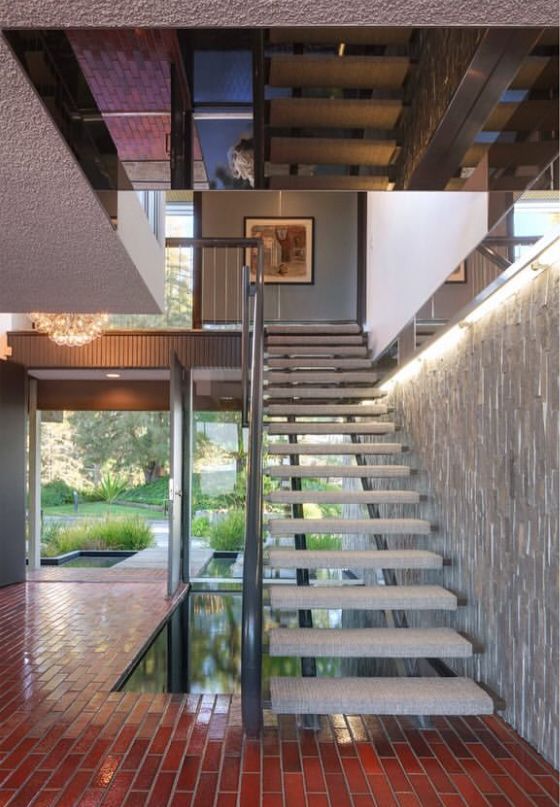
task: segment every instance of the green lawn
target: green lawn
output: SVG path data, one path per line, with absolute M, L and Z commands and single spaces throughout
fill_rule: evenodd
M 74 512 L 73 504 L 69 504 L 49 507 L 44 508 L 43 513 L 50 516 L 61 516 L 74 515 L 88 517 L 127 516 L 135 516 L 148 519 L 161 519 L 165 517 L 162 509 L 136 507 L 114 504 L 111 505 L 105 502 L 85 502 L 79 504 L 77 513 Z

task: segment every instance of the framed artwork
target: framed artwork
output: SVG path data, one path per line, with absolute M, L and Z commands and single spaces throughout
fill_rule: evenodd
M 466 262 L 462 261 L 458 266 L 448 277 L 445 282 L 448 283 L 466 283 Z
M 314 250 L 314 217 L 300 218 L 276 217 L 256 218 L 244 217 L 244 235 L 249 238 L 262 238 L 264 245 L 264 282 L 274 284 L 313 284 Z M 248 249 L 245 259 L 251 270 L 251 280 L 255 280 L 256 274 L 257 249 Z

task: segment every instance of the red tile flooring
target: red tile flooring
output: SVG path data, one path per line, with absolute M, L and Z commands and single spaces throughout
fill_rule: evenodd
M 468 806 L 515 807 L 558 804 L 557 773 L 499 718 L 437 719 L 430 730 L 419 730 L 405 719 L 335 715 L 321 720 L 319 731 L 298 727 L 294 718 L 268 715 L 261 742 L 243 739 L 238 697 L 113 693 L 111 687 L 170 608 L 162 579 L 147 578 L 145 572 L 123 575 L 75 569 L 38 572 L 30 583 L 0 589 L 0 807 L 51 807 L 97 807 L 239 807 L 262 804 L 266 807 L 394 807 Z

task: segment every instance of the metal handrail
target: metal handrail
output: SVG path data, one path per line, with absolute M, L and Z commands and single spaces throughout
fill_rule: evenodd
M 262 638 L 263 616 L 263 470 L 262 466 L 263 424 L 264 326 L 264 247 L 261 239 L 235 238 L 166 238 L 166 245 L 170 247 L 231 248 L 255 248 L 257 253 L 256 283 L 251 283 L 249 266 L 242 266 L 242 373 L 243 419 L 249 426 L 247 465 L 245 541 L 243 572 L 241 676 L 241 693 L 243 726 L 248 736 L 258 736 L 262 723 Z M 253 316 L 251 334 L 251 307 Z
M 262 539 L 263 511 L 262 458 L 263 432 L 264 299 L 264 251 L 261 241 L 257 248 L 257 269 L 254 293 L 251 374 L 251 394 L 249 416 L 249 438 L 247 466 L 246 522 L 243 579 L 242 623 L 241 695 L 243 725 L 248 736 L 259 736 L 262 720 L 262 681 L 263 559 Z
M 241 346 L 242 384 L 242 426 L 246 428 L 249 424 L 248 420 L 249 414 L 249 383 L 250 347 L 250 299 L 251 295 L 250 268 L 245 264 L 242 268 L 242 323 Z

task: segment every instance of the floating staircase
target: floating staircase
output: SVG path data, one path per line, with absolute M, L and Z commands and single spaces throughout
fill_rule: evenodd
M 398 179 L 400 159 L 406 154 L 411 100 L 417 98 L 417 81 L 426 71 L 416 67 L 417 60 L 425 68 L 422 39 L 412 28 L 330 27 L 270 28 L 267 35 L 265 67 L 265 183 L 271 189 L 389 190 Z M 492 190 L 525 189 L 528 175 L 535 177 L 558 155 L 558 61 L 557 36 L 545 31 L 533 51 L 519 62 L 519 70 L 499 103 L 495 105 L 450 173 L 447 188 L 462 189 L 482 160 L 486 161 Z M 465 82 L 474 68 L 469 68 Z
M 410 29 L 358 28 L 306 28 L 269 29 L 269 55 L 266 69 L 268 89 L 267 170 L 269 187 L 279 189 L 381 190 L 388 187 L 395 161 L 399 153 L 398 128 L 403 109 L 404 89 L 411 67 L 409 43 Z
M 425 519 L 406 517 L 380 518 L 378 505 L 413 506 L 421 501 L 420 493 L 409 489 L 370 489 L 371 480 L 414 478 L 411 466 L 397 462 L 407 448 L 395 440 L 396 426 L 378 385 L 361 329 L 354 323 L 333 324 L 268 326 L 265 360 L 265 411 L 267 418 L 269 468 L 267 474 L 282 485 L 267 496 L 268 503 L 289 508 L 290 517 L 269 517 L 266 562 L 272 571 L 296 570 L 297 584 L 270 584 L 271 608 L 282 618 L 298 613 L 298 628 L 278 627 L 269 631 L 269 651 L 272 656 L 290 656 L 302 659 L 302 677 L 278 677 L 271 679 L 271 706 L 275 713 L 309 714 L 338 713 L 430 715 L 488 714 L 494 711 L 492 698 L 472 680 L 456 676 L 418 675 L 416 664 L 419 659 L 469 658 L 474 650 L 469 641 L 449 627 L 408 627 L 407 612 L 454 612 L 460 605 L 456 595 L 439 584 L 397 584 L 396 573 L 414 571 L 419 575 L 442 572 L 443 557 L 429 548 L 433 527 Z M 368 659 L 393 659 L 395 671 L 406 675 L 332 678 L 313 676 L 316 658 Z M 313 627 L 313 617 L 317 610 L 348 613 L 379 612 L 385 616 L 385 627 Z M 363 506 L 364 518 L 316 517 L 318 505 Z M 307 549 L 307 535 L 340 537 L 340 548 Z M 303 488 L 302 480 L 330 480 L 328 489 Z M 369 536 L 369 548 L 352 547 L 352 536 Z M 419 544 L 417 548 L 398 548 L 403 535 Z M 306 517 L 305 505 L 314 505 L 312 518 Z M 313 579 L 317 571 L 331 575 L 328 579 Z M 362 490 L 350 484 L 352 479 L 361 480 Z

